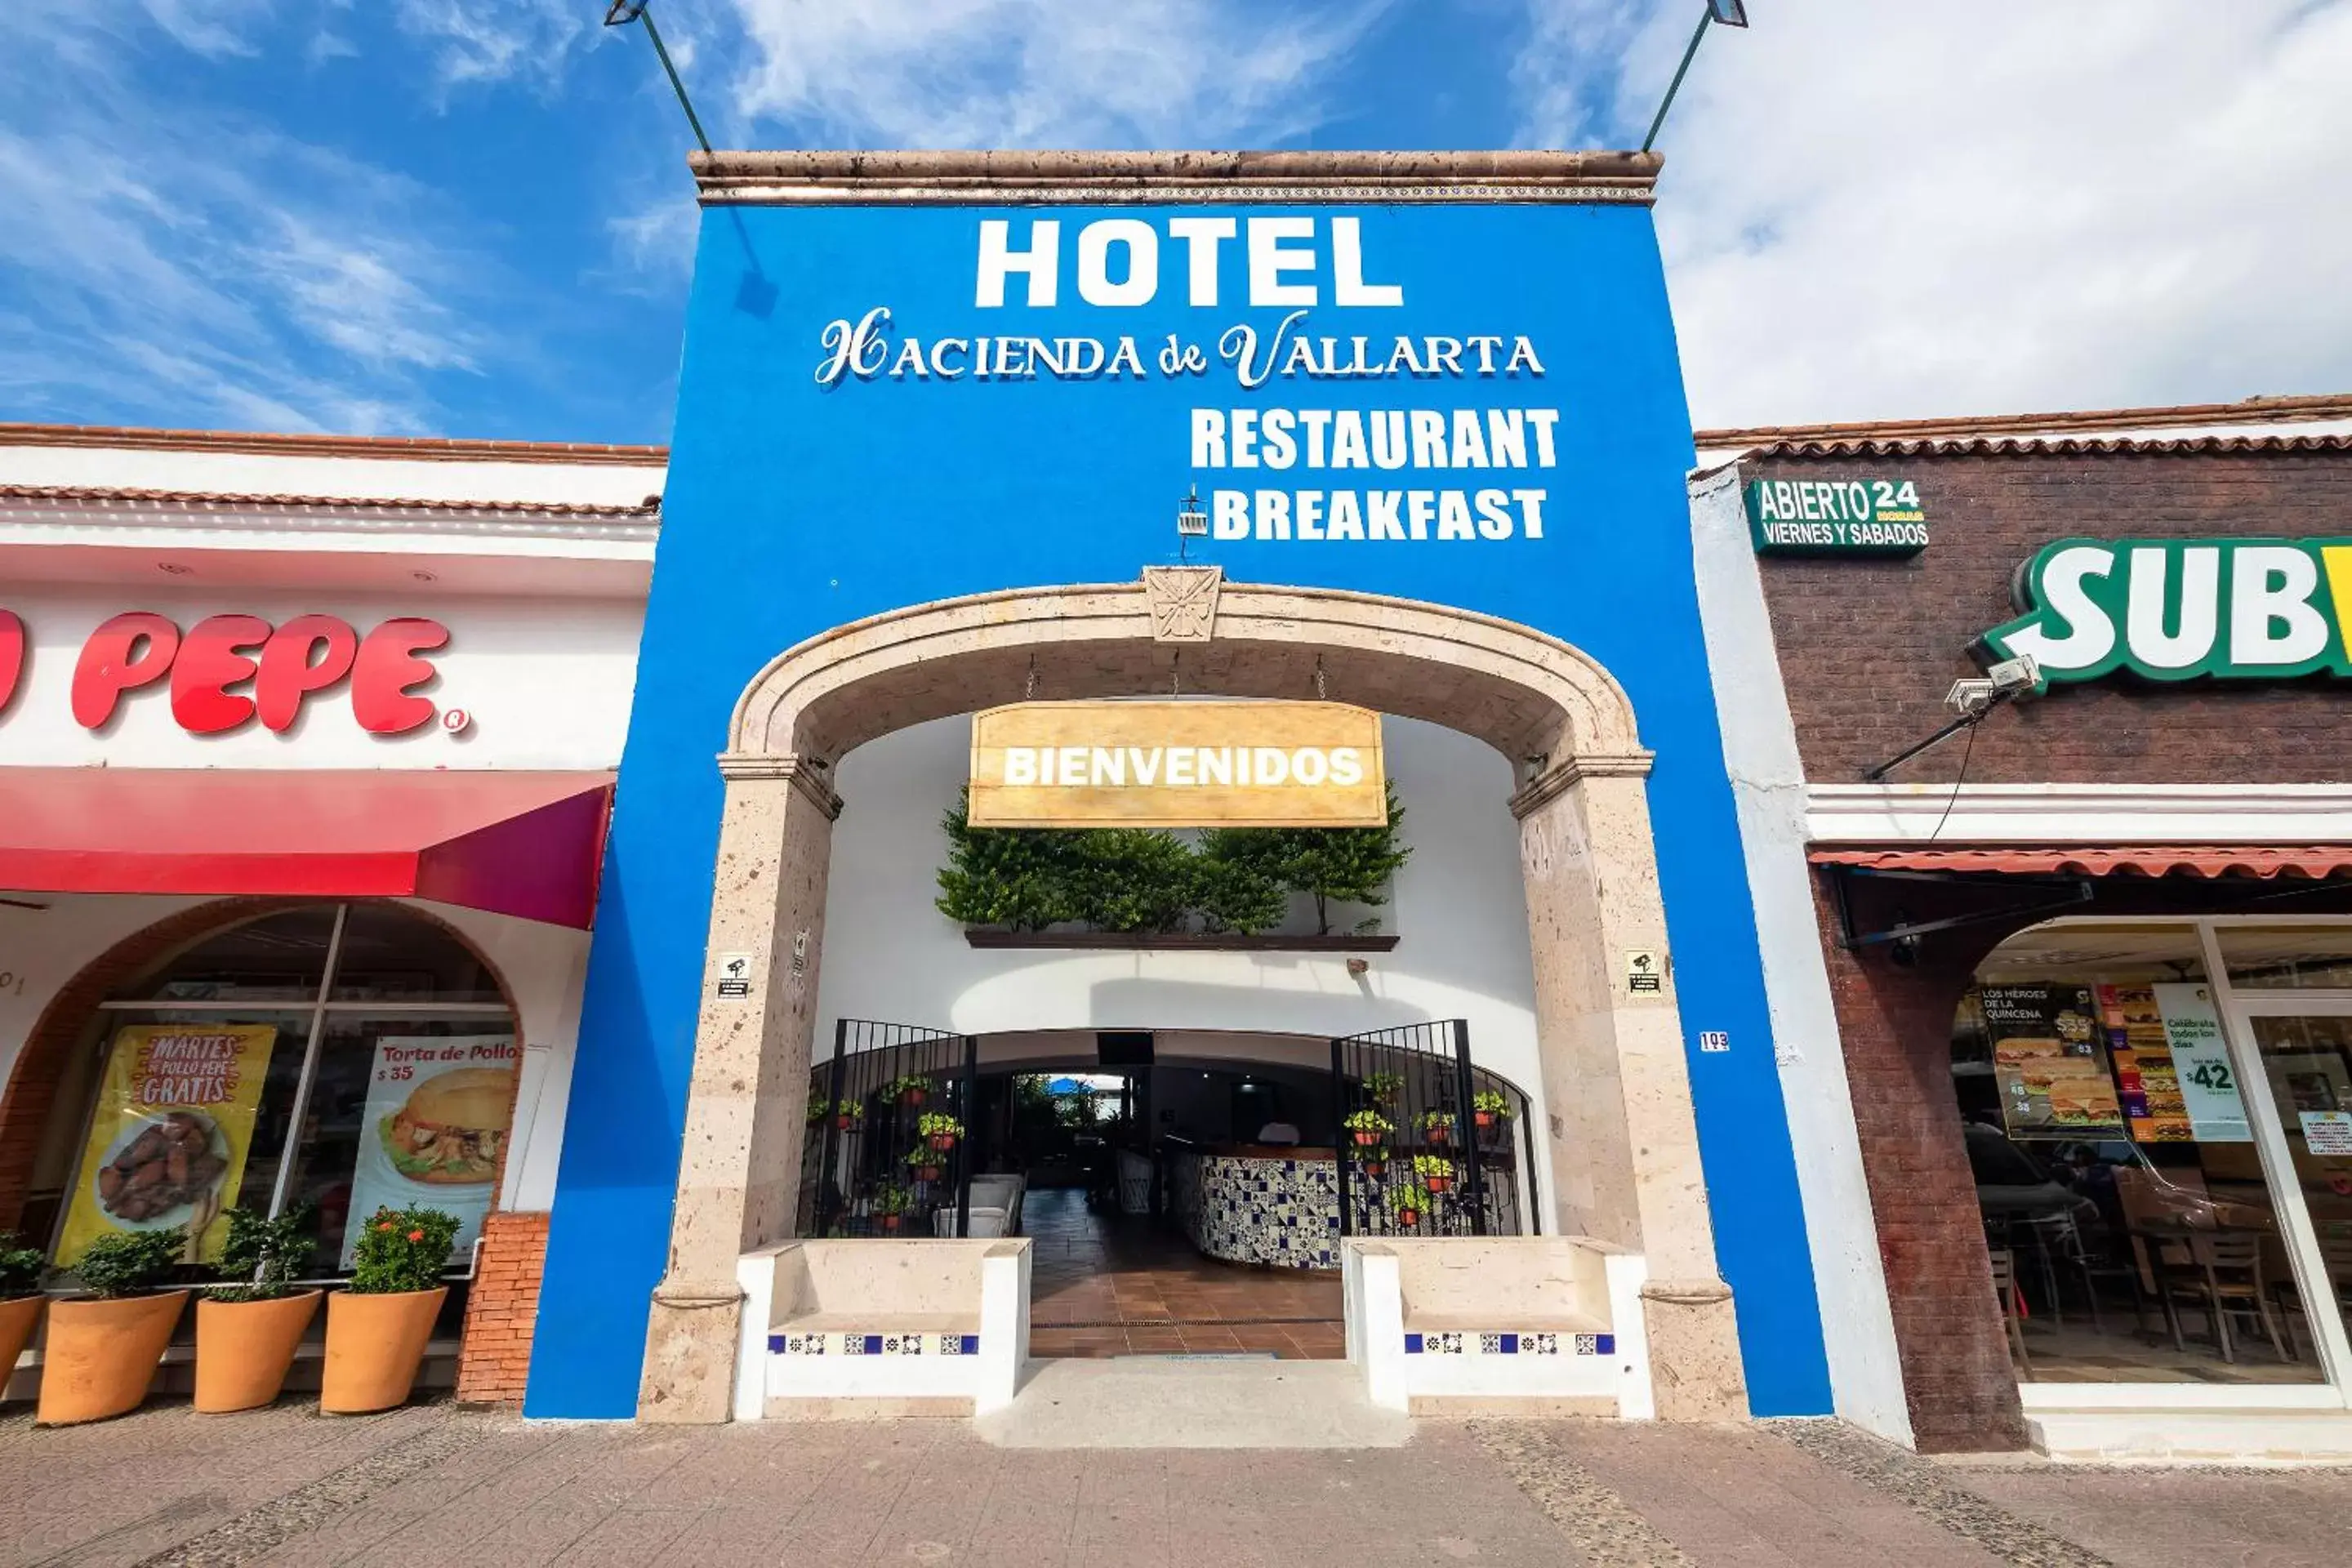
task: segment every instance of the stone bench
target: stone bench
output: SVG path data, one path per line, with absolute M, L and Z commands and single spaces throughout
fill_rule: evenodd
M 1646 1420 L 1655 1413 L 1639 1296 L 1647 1273 L 1643 1257 L 1590 1237 L 1349 1238 L 1342 1247 L 1342 1269 L 1349 1359 L 1364 1372 L 1369 1397 L 1378 1406 L 1412 1414 L 1600 1415 Z
M 782 1242 L 739 1258 L 737 1279 L 746 1294 L 733 1404 L 735 1419 L 977 1414 L 1010 1404 L 1028 1348 L 1030 1242 L 1008 1239 L 813 1239 Z

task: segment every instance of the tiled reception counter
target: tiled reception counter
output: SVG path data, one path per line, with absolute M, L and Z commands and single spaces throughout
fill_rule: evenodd
M 1202 1254 L 1234 1262 L 1285 1268 L 1334 1269 L 1339 1266 L 1339 1225 L 1336 1152 L 1333 1149 L 1258 1145 L 1205 1148 L 1171 1140 L 1162 1144 L 1168 1211 Z

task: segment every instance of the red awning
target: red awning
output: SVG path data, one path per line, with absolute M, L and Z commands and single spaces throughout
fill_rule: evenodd
M 583 929 L 592 923 L 614 776 L 605 773 L 409 770 L 179 770 L 0 767 L 0 888 L 22 891 L 322 897 L 415 897 Z
M 1892 847 L 1882 846 L 1816 846 L 1808 851 L 1811 863 L 1865 868 L 2084 876 L 2169 876 L 2325 879 L 2352 873 L 2352 846 L 2224 846 L 2140 845 L 2079 847 L 1977 845 L 1932 847 Z

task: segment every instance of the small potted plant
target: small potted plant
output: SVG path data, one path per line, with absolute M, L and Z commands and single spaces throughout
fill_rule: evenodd
M 395 1407 L 408 1398 L 447 1289 L 440 1281 L 460 1222 L 455 1216 L 429 1207 L 380 1208 L 362 1224 L 349 1287 L 330 1296 L 320 1405 L 326 1414 L 362 1414 Z
M 1423 1113 L 1419 1119 L 1418 1124 L 1425 1142 L 1434 1147 L 1451 1142 L 1457 1120 L 1453 1112 L 1444 1110 L 1433 1110 Z
M 943 1152 L 952 1150 L 964 1131 L 959 1120 L 951 1116 L 939 1113 L 926 1113 L 918 1120 L 917 1132 L 932 1150 Z
M 814 1127 L 822 1123 L 832 1111 L 832 1102 L 826 1099 L 817 1098 L 810 1100 L 805 1120 L 808 1126 Z
M 831 1110 L 836 1131 L 846 1131 L 855 1130 L 863 1119 L 864 1112 L 862 1105 L 853 1100 L 844 1100 L 834 1102 Z
M 1403 1087 L 1403 1075 L 1391 1072 L 1373 1072 L 1366 1076 L 1362 1081 L 1363 1091 L 1376 1105 L 1393 1106 Z
M 1361 1150 L 1360 1155 L 1360 1167 L 1363 1175 L 1369 1179 L 1380 1179 L 1383 1174 L 1390 1152 L 1384 1147 L 1375 1146 Z
M 0 1397 L 4 1397 L 6 1382 L 37 1325 L 45 1298 L 39 1288 L 46 1265 L 45 1254 L 38 1248 L 23 1247 L 16 1234 L 0 1234 Z
M 196 1309 L 196 1373 L 194 1408 L 203 1413 L 226 1413 L 268 1405 L 278 1398 L 298 1347 L 316 1314 L 323 1292 L 317 1289 L 296 1291 L 293 1283 L 307 1268 L 316 1249 L 312 1211 L 307 1204 L 272 1219 L 258 1211 L 241 1207 L 228 1211 L 226 1237 L 217 1271 L 226 1283 L 198 1299 Z
M 1400 1226 L 1409 1228 L 1417 1226 L 1423 1215 L 1431 1208 L 1431 1195 L 1424 1187 L 1408 1184 L 1397 1186 L 1389 1195 L 1390 1205 Z
M 189 1238 L 180 1227 L 151 1231 L 108 1232 L 94 1238 L 68 1271 L 91 1293 L 89 1299 L 58 1300 L 51 1304 L 37 1419 L 45 1425 L 60 1425 L 107 1418 L 129 1412 L 142 1404 L 191 1292 L 185 1289 L 156 1290 L 173 1270 Z
M 918 1107 L 925 1103 L 932 1091 L 932 1083 L 929 1077 L 922 1075 L 905 1075 L 892 1081 L 886 1089 L 886 1096 L 903 1107 Z
M 896 1233 L 900 1227 L 903 1218 L 914 1207 L 914 1194 L 904 1187 L 894 1184 L 885 1184 L 871 1199 L 871 1211 L 876 1215 L 879 1228 L 886 1233 Z
M 1383 1143 L 1388 1134 L 1393 1131 L 1393 1124 L 1376 1110 L 1361 1110 L 1350 1114 L 1343 1120 L 1342 1126 L 1349 1134 L 1352 1142 L 1360 1148 L 1373 1148 Z
M 1413 1172 L 1420 1184 L 1432 1194 L 1441 1194 L 1448 1191 L 1454 1178 L 1455 1172 L 1454 1163 L 1443 1155 L 1415 1154 L 1412 1159 Z
M 1493 1128 L 1513 1116 L 1507 1099 L 1501 1092 L 1482 1089 L 1472 1096 L 1474 1125 L 1482 1131 Z
M 904 1162 L 913 1179 L 922 1183 L 937 1182 L 941 1176 L 943 1169 L 940 1154 L 926 1144 L 908 1152 Z

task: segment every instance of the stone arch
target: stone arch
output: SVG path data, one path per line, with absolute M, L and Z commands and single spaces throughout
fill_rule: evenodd
M 1655 992 L 1631 993 L 1614 970 L 1618 954 L 1667 947 L 1644 785 L 1649 764 L 1625 691 L 1601 666 L 1574 647 L 1516 623 L 1437 605 L 1340 590 L 1225 583 L 1216 567 L 1146 568 L 1140 583 L 1009 590 L 913 606 L 835 627 L 779 655 L 746 687 L 730 720 L 709 951 L 768 955 L 750 1000 L 703 997 L 666 1276 L 655 1293 L 638 1406 L 646 1420 L 726 1420 L 740 1328 L 737 1256 L 788 1236 L 794 1218 L 833 822 L 843 805 L 829 782 L 838 759 L 866 741 L 927 721 L 1024 700 L 1190 692 L 1231 697 L 1306 697 L 1322 694 L 1478 736 L 1513 758 L 1520 783 L 1508 803 L 1519 824 L 1553 1176 L 1551 1226 L 1643 1251 L 1650 1262 L 1644 1321 L 1661 1415 L 1712 1419 L 1746 1411 L 1729 1289 L 1718 1279 L 1673 980 Z

